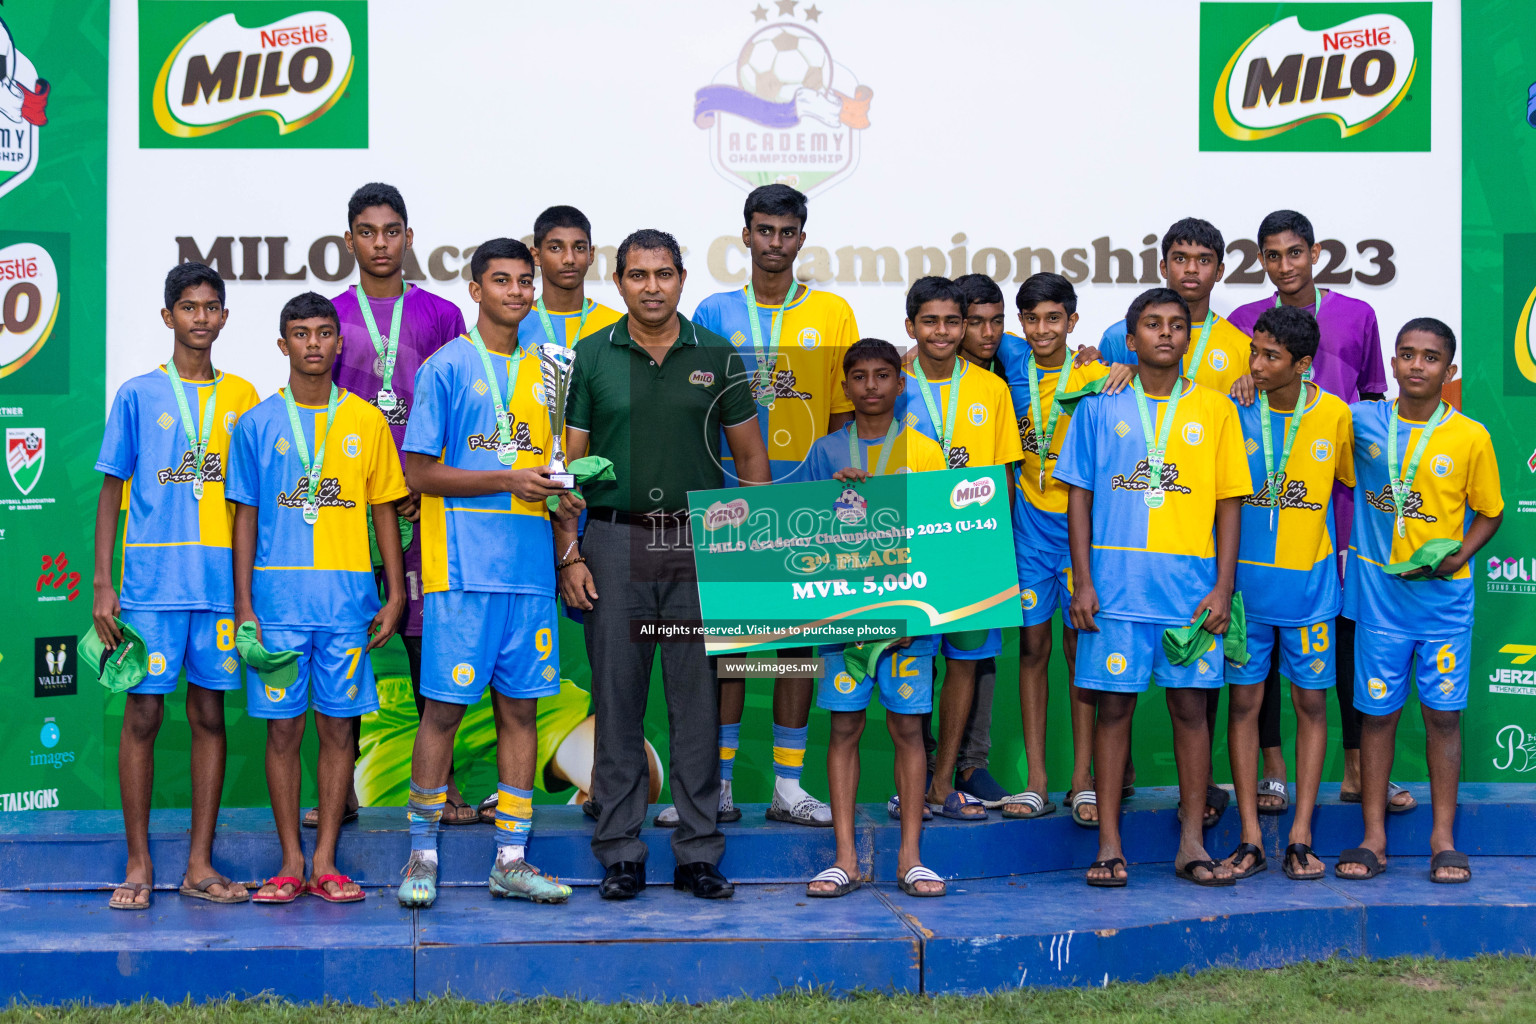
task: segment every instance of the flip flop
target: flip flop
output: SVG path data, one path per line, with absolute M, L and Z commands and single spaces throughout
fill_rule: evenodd
M 329 903 L 353 903 L 363 901 L 366 897 L 366 893 L 360 887 L 357 894 L 351 896 L 343 895 L 331 895 L 325 888 L 326 883 L 333 883 L 343 888 L 348 884 L 353 883 L 351 878 L 342 874 L 326 874 L 317 877 L 313 882 L 306 885 L 303 890 L 308 894 L 319 897 Z
M 443 826 L 458 826 L 479 823 L 480 817 L 478 807 L 469 816 L 464 816 L 461 812 L 471 808 L 468 804 L 461 800 L 457 802 L 448 799 L 445 805 L 444 811 L 440 821 Z M 449 816 L 451 808 L 454 816 Z
M 1345 881 L 1362 881 L 1374 878 L 1386 870 L 1386 865 L 1382 864 L 1373 851 L 1365 848 L 1352 848 L 1342 852 L 1334 869 L 1335 876 Z M 1347 864 L 1358 864 L 1367 867 L 1366 875 L 1348 875 L 1340 872 L 1339 868 Z
M 1405 806 L 1391 803 L 1395 796 L 1401 793 L 1407 793 L 1412 796 L 1411 792 L 1407 788 L 1389 780 L 1387 798 L 1387 811 L 1391 814 L 1405 814 L 1417 809 L 1419 805 L 1416 800 Z M 1340 802 L 1358 804 L 1362 802 L 1361 792 L 1355 791 L 1341 791 L 1339 795 Z
M 1287 848 L 1282 864 L 1284 874 L 1291 880 L 1298 881 L 1320 880 L 1326 876 L 1326 868 L 1321 868 L 1313 873 L 1306 873 L 1292 867 L 1293 862 L 1298 865 L 1304 864 L 1307 857 L 1313 857 L 1317 856 L 1310 846 L 1306 844 L 1290 844 Z
M 1073 822 L 1081 827 L 1094 830 L 1099 829 L 1099 821 L 1082 818 L 1079 809 L 1085 805 L 1097 806 L 1096 794 L 1095 790 L 1083 790 L 1075 793 L 1068 792 L 1067 797 L 1071 810 Z
M 947 894 L 947 886 L 938 875 L 923 865 L 919 864 L 912 867 L 898 883 L 898 887 L 907 895 L 922 898 L 928 898 L 941 897 Z M 940 882 L 944 887 L 937 891 L 924 891 L 917 889 L 916 884 L 921 881 Z
M 971 822 L 985 822 L 989 816 L 983 803 L 971 795 L 955 790 L 950 793 L 941 804 L 928 803 L 928 807 L 937 815 L 950 819 Z M 964 809 L 969 806 L 974 806 L 981 810 L 980 814 L 967 814 Z
M 1442 884 L 1462 884 L 1471 881 L 1471 868 L 1469 859 L 1464 853 L 1454 850 L 1446 850 L 1432 856 L 1430 864 L 1429 876 L 1431 882 Z M 1458 868 L 1466 870 L 1468 874 L 1466 878 L 1451 878 L 1437 877 L 1436 871 L 1443 868 Z
M 1267 796 L 1278 797 L 1281 801 L 1280 805 L 1267 807 L 1261 804 L 1256 808 L 1259 814 L 1276 816 L 1284 814 L 1289 809 L 1289 798 L 1287 786 L 1284 780 L 1266 777 L 1259 782 L 1257 788 L 1257 797 Z
M 973 770 L 969 779 L 962 779 L 957 771 L 955 778 L 955 788 L 976 797 L 989 809 L 999 808 L 1007 803 L 1017 802 L 1014 796 L 1001 786 L 985 767 L 980 767 Z
M 1002 817 L 1012 819 L 1033 819 L 1053 813 L 1057 809 L 1056 804 L 1031 791 L 1027 791 L 1010 797 L 1002 804 Z M 1010 811 L 1009 806 L 1018 804 L 1028 808 L 1025 813 Z
M 1227 859 L 1234 869 L 1233 881 L 1237 881 L 1245 879 L 1267 870 L 1267 861 L 1261 848 L 1249 843 L 1240 843 Z M 1255 858 L 1247 870 L 1238 871 L 1234 863 L 1249 855 Z
M 1114 875 L 1115 866 L 1126 867 L 1125 861 L 1119 857 L 1106 860 L 1096 861 L 1091 864 L 1089 870 L 1100 869 L 1109 869 L 1111 873 L 1110 878 L 1096 879 L 1085 876 L 1086 884 L 1091 887 L 1114 888 L 1127 886 L 1129 876 L 1122 878 Z
M 833 866 L 817 874 L 807 886 L 806 895 L 811 898 L 838 898 L 858 889 L 862 884 L 861 879 L 853 879 L 841 867 Z M 829 891 L 812 890 L 809 885 L 819 882 L 829 882 L 834 884 L 835 888 Z
M 308 828 L 318 828 L 318 808 L 307 808 L 301 815 L 301 826 Z M 359 817 L 358 809 L 354 808 L 346 812 L 341 819 L 341 824 L 345 825 L 357 821 Z M 316 816 L 314 820 L 310 819 L 311 812 Z
M 224 886 L 228 891 L 233 885 L 230 879 L 220 875 L 213 875 L 203 879 L 195 885 L 188 885 L 184 879 L 179 891 L 182 896 L 223 904 L 234 904 L 247 902 L 250 894 L 242 889 L 237 897 L 228 893 L 224 896 L 215 896 L 207 891 L 215 884 Z
M 1219 863 L 1211 860 L 1193 860 L 1180 867 L 1176 866 L 1175 871 L 1177 877 L 1203 887 L 1226 887 L 1235 885 L 1235 879 L 1231 877 L 1223 878 L 1214 875 Z M 1210 877 L 1204 878 L 1197 877 L 1194 873 L 1196 869 L 1204 868 L 1210 873 Z
M 1214 808 L 1214 813 L 1207 812 L 1203 815 L 1202 824 L 1202 829 L 1209 829 L 1213 827 L 1219 822 L 1230 802 L 1231 796 L 1225 789 L 1212 785 L 1207 785 L 1206 804 L 1207 808 Z
M 899 795 L 893 795 L 887 802 L 887 812 L 889 817 L 894 820 L 901 820 L 900 800 Z M 933 813 L 925 803 L 922 808 L 922 821 L 930 821 L 933 817 Z
M 124 882 L 114 887 L 114 892 L 119 889 L 131 890 L 134 895 L 130 900 L 124 901 L 114 897 L 108 900 L 110 909 L 131 911 L 148 909 L 153 897 L 153 888 L 152 883 L 133 882 Z M 151 898 L 142 903 L 136 902 L 137 896 L 139 892 L 149 892 Z
M 305 883 L 300 879 L 290 876 L 274 876 L 267 880 L 262 887 L 269 884 L 277 888 L 277 893 L 271 896 L 261 896 L 259 887 L 257 893 L 250 895 L 250 902 L 269 904 L 288 904 L 294 902 L 305 890 Z M 290 896 L 282 897 L 282 889 L 287 886 L 292 886 L 294 891 Z

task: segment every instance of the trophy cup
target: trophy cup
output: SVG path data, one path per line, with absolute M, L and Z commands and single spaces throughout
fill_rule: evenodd
M 569 385 L 575 357 L 574 350 L 558 343 L 544 343 L 537 348 L 544 389 L 544 399 L 551 431 L 550 482 L 567 490 L 575 487 L 575 476 L 567 471 L 563 442 Z

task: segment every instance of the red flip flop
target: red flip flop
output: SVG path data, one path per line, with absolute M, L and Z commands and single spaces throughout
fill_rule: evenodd
M 262 885 L 272 885 L 278 890 L 277 894 L 269 896 L 260 895 L 260 889 L 250 897 L 251 902 L 269 904 L 286 904 L 291 903 L 306 890 L 302 880 L 291 876 L 275 876 L 269 879 Z M 283 886 L 293 886 L 293 894 L 286 897 L 281 896 Z
M 360 889 L 356 895 L 348 896 L 342 895 L 332 896 L 325 888 L 325 883 L 333 883 L 343 888 L 348 884 L 353 884 L 353 880 L 348 876 L 340 874 L 326 874 L 318 877 L 311 883 L 305 886 L 303 891 L 332 903 L 349 903 L 363 901 L 366 897 L 366 893 Z

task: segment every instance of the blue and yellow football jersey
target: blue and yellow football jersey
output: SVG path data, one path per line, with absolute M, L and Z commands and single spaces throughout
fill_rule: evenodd
M 1474 514 L 1501 515 L 1504 506 L 1494 448 L 1485 426 L 1450 407 L 1427 444 L 1405 505 L 1405 536 L 1397 537 L 1390 481 L 1393 470 L 1387 462 L 1387 431 L 1389 422 L 1398 435 L 1399 473 L 1405 468 L 1424 424 L 1399 418 L 1396 403 L 1367 401 L 1352 404 L 1356 508 L 1345 576 L 1344 613 L 1361 624 L 1408 637 L 1449 629 L 1470 629 L 1473 623 L 1474 588 L 1469 566 L 1464 566 L 1449 579 L 1404 580 L 1383 571 L 1386 565 L 1407 560 L 1415 550 L 1433 538 L 1461 539 Z
M 1165 501 L 1153 510 L 1143 500 L 1149 484 L 1147 448 L 1134 392 L 1129 388 L 1114 396 L 1088 396 L 1077 405 L 1055 467 L 1056 480 L 1093 491 L 1091 572 L 1102 615 L 1110 618 L 1181 625 L 1216 582 L 1214 523 L 1217 500 L 1250 495 L 1251 487 L 1235 405 L 1226 396 L 1187 380 L 1170 434 L 1162 476 Z M 1159 428 L 1168 400 L 1150 397 L 1154 432 Z
M 516 459 L 507 467 L 496 458 L 499 445 L 493 394 L 475 346 L 465 335 L 445 343 L 419 370 L 416 385 L 416 403 L 406 435 L 404 450 L 430 456 L 454 467 L 476 471 L 532 468 L 548 464 L 551 458 L 551 431 L 545 403 L 542 374 L 536 352 L 524 345 L 522 359 L 489 353 L 503 401 L 508 402 Z M 554 595 L 553 536 L 545 504 L 525 501 L 510 493 L 500 493 L 473 497 L 422 495 L 420 524 L 423 556 L 423 590 L 428 593 L 451 590 Z M 508 374 L 516 374 L 509 389 Z
M 957 359 L 951 377 L 943 380 L 929 380 L 928 386 L 941 418 L 947 415 L 951 380 L 957 380 L 960 389 L 947 468 L 999 466 L 1018 461 L 1022 456 L 1017 421 L 1008 386 L 1000 377 L 963 359 Z M 895 408 L 905 424 L 937 442 L 941 433 L 921 393 L 922 386 L 908 365 L 905 374 L 905 389 Z
M 1196 382 L 1227 396 L 1236 381 L 1249 373 L 1250 346 L 1251 338 L 1234 324 L 1219 315 L 1214 318 L 1211 340 L 1197 369 L 1189 365 L 1198 350 L 1203 331 L 1203 319 L 1189 324 L 1189 346 L 1183 361 L 1185 374 L 1193 373 Z M 1126 323 L 1123 318 L 1104 330 L 1099 344 L 1100 356 L 1107 363 L 1134 364 L 1138 362 L 1136 354 L 1128 348 Z
M 213 419 L 202 467 L 195 466 L 170 379 L 162 367 L 126 381 L 114 398 L 95 470 L 127 481 L 123 502 L 128 514 L 122 536 L 123 565 L 120 604 L 124 609 L 233 611 L 232 529 L 233 511 L 226 498 L 226 476 L 230 472 L 229 455 L 238 419 L 257 403 L 257 391 L 246 381 L 228 373 L 217 373 L 213 382 L 180 381 L 198 436 L 208 397 L 215 395 Z M 200 471 L 205 484 L 201 502 L 194 497 L 192 483 Z
M 561 312 L 547 311 L 556 339 L 571 348 L 578 341 L 616 322 L 623 316 L 620 312 L 589 299 L 592 304 L 583 326 L 580 312 Z M 520 345 L 540 345 L 552 341 L 545 332 L 537 310 L 531 310 L 519 325 L 518 340 Z
M 299 418 L 311 458 L 317 457 L 319 440 L 326 439 L 318 492 L 319 519 L 312 527 L 303 520 L 306 473 L 294 436 L 282 392 L 268 398 L 239 420 L 227 493 L 230 501 L 257 508 L 258 521 L 252 590 L 254 611 L 263 626 L 335 632 L 363 629 L 381 607 L 372 567 L 368 532 L 369 506 L 399 500 L 408 494 L 388 423 L 380 410 L 350 392 L 343 392 L 332 424 L 327 424 L 327 406 L 298 405 Z
M 859 337 L 853 312 L 845 300 L 829 292 L 812 290 L 799 283 L 786 306 L 758 306 L 760 335 L 764 346 L 770 345 L 773 316 L 782 313 L 779 353 L 773 369 L 773 408 L 758 407 L 758 416 L 774 482 L 807 480 L 801 467 L 813 443 L 826 433 L 831 414 L 851 412 L 853 406 L 841 389 L 844 353 Z M 714 294 L 702 301 L 692 317 L 696 324 L 730 341 L 736 352 L 729 365 L 732 382 L 740 380 L 750 386 L 759 366 L 753 342 L 744 288 Z M 736 486 L 733 457 L 724 456 L 725 486 Z
M 1260 403 L 1237 409 L 1254 494 L 1244 499 L 1236 587 L 1243 594 L 1245 613 L 1250 621 L 1282 626 L 1304 626 L 1334 618 L 1340 609 L 1341 593 L 1337 572 L 1335 523 L 1331 498 L 1335 479 L 1351 487 L 1354 481 L 1350 408 L 1334 395 L 1317 388 L 1303 415 L 1280 486 L 1280 508 L 1272 509 L 1263 449 Z M 1270 410 L 1273 459 L 1279 460 L 1292 415 Z
M 911 427 L 902 427 L 893 442 L 893 451 L 886 464 L 886 475 L 946 469 L 942 452 L 936 442 Z M 814 443 L 806 460 L 805 480 L 831 480 L 835 473 L 850 466 L 848 436 L 856 427 L 856 423 L 852 420 L 837 431 L 822 437 Z M 874 475 L 884 448 L 884 437 L 874 440 L 858 439 L 862 468 Z

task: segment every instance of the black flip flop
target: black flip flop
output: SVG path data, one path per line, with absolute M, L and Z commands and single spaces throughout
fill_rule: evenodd
M 1282 864 L 1283 871 L 1287 878 L 1296 881 L 1320 880 L 1326 876 L 1326 868 L 1320 869 L 1314 873 L 1304 873 L 1298 870 L 1293 870 L 1291 863 L 1304 864 L 1307 857 L 1313 857 L 1317 856 L 1308 844 L 1293 844 L 1288 845 Z
M 1364 848 L 1352 848 L 1342 852 L 1334 869 L 1335 876 L 1345 881 L 1362 881 L 1374 878 L 1386 870 L 1386 867 L 1371 850 Z M 1340 872 L 1339 868 L 1347 864 L 1358 864 L 1367 867 L 1367 875 L 1348 875 Z
M 1235 885 L 1235 879 L 1231 877 L 1221 878 L 1215 875 L 1216 869 L 1220 866 L 1217 861 L 1207 860 L 1193 860 L 1180 867 L 1176 866 L 1175 871 L 1177 877 L 1203 887 L 1227 887 Z M 1205 868 L 1212 876 L 1208 878 L 1199 878 L 1193 872 L 1199 868 Z
M 1245 879 L 1267 870 L 1267 861 L 1261 848 L 1249 843 L 1241 843 L 1227 859 L 1232 865 L 1234 869 L 1233 881 L 1237 881 Z M 1255 859 L 1248 869 L 1238 872 L 1234 863 L 1248 856 L 1253 856 Z
M 1224 814 L 1230 802 L 1231 796 L 1225 789 L 1212 785 L 1207 785 L 1206 804 L 1208 808 L 1215 808 L 1214 813 L 1203 813 L 1202 824 L 1203 829 L 1210 829 L 1216 825 Z
M 1119 857 L 1106 860 L 1096 861 L 1091 864 L 1089 870 L 1098 869 L 1108 869 L 1111 877 L 1103 879 L 1085 878 L 1087 886 L 1110 888 L 1125 887 L 1128 881 L 1128 877 L 1123 878 L 1114 876 L 1114 870 L 1117 866 L 1126 867 L 1125 861 Z
M 1446 850 L 1431 856 L 1429 875 L 1431 882 L 1442 884 L 1462 884 L 1471 881 L 1471 870 L 1469 858 L 1464 853 L 1454 850 Z M 1467 870 L 1467 878 L 1447 878 L 1437 877 L 1436 871 L 1443 868 L 1456 868 Z

